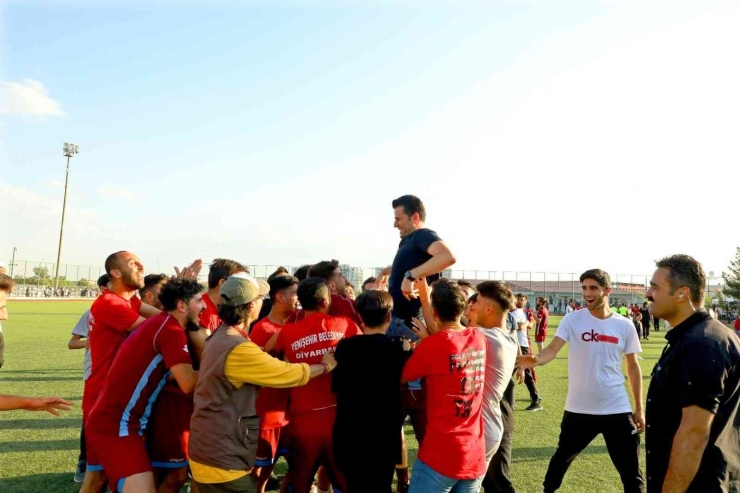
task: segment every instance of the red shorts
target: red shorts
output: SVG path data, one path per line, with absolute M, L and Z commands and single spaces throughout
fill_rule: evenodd
M 545 341 L 547 337 L 547 331 L 542 331 L 544 332 L 538 333 L 535 336 L 535 342 L 539 342 L 541 343 L 545 342 Z
M 159 396 L 154 407 L 149 424 L 147 425 L 148 435 L 149 456 L 151 461 L 151 466 L 156 468 L 175 469 L 188 466 L 188 443 L 190 432 L 190 421 L 193 411 L 193 399 L 183 394 L 168 392 L 162 392 Z
M 274 428 L 260 429 L 259 434 L 254 467 L 262 467 L 271 466 L 279 454 L 279 446 L 282 427 L 272 427 Z
M 319 466 L 323 465 L 335 489 L 343 492 L 347 490 L 345 477 L 337 466 L 333 448 L 332 429 L 337 407 L 332 407 L 325 410 L 315 411 L 291 417 L 291 432 L 288 459 L 289 473 L 288 477 L 291 491 L 309 491 Z
M 87 457 L 87 471 L 105 471 L 111 491 L 121 493 L 125 478 L 138 474 L 152 471 L 150 461 L 147 453 L 145 439 L 137 434 L 125 437 L 109 436 L 86 431 Z

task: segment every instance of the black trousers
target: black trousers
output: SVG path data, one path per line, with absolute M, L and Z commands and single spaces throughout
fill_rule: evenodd
M 489 465 L 485 476 L 482 483 L 484 493 L 516 493 L 510 478 L 510 472 L 513 434 L 514 428 L 513 403 L 514 403 L 514 381 L 511 379 L 505 391 L 500 402 L 504 426 L 504 430 L 501 442 Z
M 561 485 L 564 477 L 571 463 L 599 434 L 603 434 L 609 455 L 622 480 L 625 493 L 645 493 L 645 482 L 639 463 L 640 436 L 637 432 L 631 413 L 608 415 L 587 415 L 565 411 L 561 425 L 561 431 L 557 450 L 551 460 L 543 484 L 545 493 L 554 493 Z
M 80 437 L 80 453 L 78 459 L 78 463 L 82 465 L 82 464 L 86 464 L 86 448 L 85 431 L 84 420 L 81 426 Z
M 531 369 L 526 369 L 525 372 L 524 382 L 529 392 L 531 401 L 535 402 L 539 400 L 539 397 L 533 375 Z M 530 347 L 521 347 L 522 354 L 527 355 L 532 354 Z
M 654 318 L 654 327 L 655 331 L 659 331 L 659 325 L 660 319 L 656 318 Z
M 643 324 L 643 338 L 647 339 L 649 337 L 650 331 L 650 322 L 648 321 L 647 323 Z
M 377 451 L 373 450 L 365 453 L 360 453 L 355 456 L 355 460 L 348 464 L 342 469 L 345 475 L 347 483 L 347 489 L 349 493 L 392 493 L 392 486 L 395 470 L 395 465 L 394 454 L 388 454 L 387 451 Z

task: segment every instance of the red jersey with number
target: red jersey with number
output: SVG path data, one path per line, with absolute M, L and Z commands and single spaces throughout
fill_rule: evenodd
M 338 295 L 331 295 L 331 302 L 329 310 L 329 314 L 333 316 L 340 316 L 347 317 L 360 327 L 363 323 L 356 309 L 354 300 Z M 299 310 L 288 319 L 287 323 L 295 323 L 301 320 L 305 317 L 305 313 L 303 310 Z
M 462 330 L 443 330 L 421 341 L 404 367 L 402 380 L 409 381 L 425 378 L 427 391 L 427 431 L 418 454 L 419 459 L 441 475 L 456 479 L 475 479 L 486 473 L 485 443 L 482 413 L 482 405 L 486 358 L 486 339 L 482 332 L 474 328 L 466 328 Z
M 202 298 L 205 305 L 205 308 L 199 316 L 199 322 L 201 326 L 213 331 L 221 325 L 221 321 L 218 315 L 218 308 L 212 301 L 208 295 L 204 294 Z
M 286 324 L 279 333 L 275 349 L 276 354 L 285 354 L 285 360 L 292 363 L 321 364 L 324 353 L 333 352 L 340 340 L 362 334 L 357 324 L 348 318 L 332 316 L 320 313 L 313 313 L 294 324 Z M 307 385 L 291 389 L 290 414 L 295 415 L 330 408 L 336 406 L 336 398 L 331 389 L 332 378 L 331 374 L 324 374 L 309 381 Z
M 259 391 L 256 401 L 256 410 L 257 414 L 260 418 L 260 429 L 270 429 L 285 426 L 288 421 L 286 415 L 287 408 L 290 398 L 290 389 L 282 389 L 263 387 Z M 249 339 L 259 346 L 264 348 L 267 343 L 273 336 L 283 328 L 283 326 L 272 322 L 266 317 L 254 325 L 249 335 Z
M 110 369 L 118 350 L 129 335 L 129 329 L 139 317 L 139 310 L 142 304 L 141 300 L 135 296 L 128 300 L 111 291 L 106 291 L 93 302 L 90 311 L 90 330 L 89 335 L 91 363 L 92 363 L 90 376 L 86 382 L 82 408 L 86 413 L 92 410 L 96 400 L 103 389 Z
M 186 332 L 175 318 L 164 312 L 143 322 L 122 345 L 111 367 L 106 384 L 86 424 L 86 429 L 99 434 L 124 437 L 136 434 L 142 435 L 146 427 L 154 404 L 171 373 L 170 368 L 179 364 L 192 364 L 188 349 Z

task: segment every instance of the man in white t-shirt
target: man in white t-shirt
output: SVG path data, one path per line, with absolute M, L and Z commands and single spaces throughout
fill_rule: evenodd
M 582 290 L 587 309 L 574 312 L 564 317 L 551 343 L 539 355 L 519 356 L 517 365 L 529 367 L 545 364 L 553 359 L 566 343 L 570 344 L 568 359 L 568 390 L 558 447 L 550 462 L 543 485 L 545 493 L 553 493 L 561 486 L 564 475 L 575 457 L 590 444 L 598 434 L 603 434 L 612 461 L 619 473 L 626 493 L 644 493 L 645 483 L 638 459 L 640 443 L 639 434 L 644 431 L 645 424 L 642 396 L 642 375 L 637 356 L 641 349 L 640 342 L 632 323 L 620 315 L 612 313 L 609 306 L 610 280 L 608 273 L 594 268 L 581 275 Z M 623 354 L 626 358 L 628 378 L 636 409 L 633 413 L 625 387 L 621 364 Z
M 504 430 L 500 401 L 512 377 L 518 353 L 518 342 L 506 327 L 507 313 L 514 307 L 514 296 L 505 283 L 498 281 L 483 281 L 476 286 L 478 296 L 472 308 L 477 325 L 486 337 L 487 348 L 484 387 L 483 417 L 486 446 L 486 459 L 489 463 L 501 443 Z
M 517 324 L 517 338 L 521 351 L 522 355 L 527 355 L 532 354 L 529 341 L 528 330 L 531 324 L 526 315 L 523 309 L 526 304 L 527 298 L 522 294 L 516 294 L 515 309 L 511 312 Z M 542 402 L 537 390 L 533 370 L 528 367 L 525 371 L 524 381 L 530 395 L 531 403 L 525 410 L 528 411 L 539 411 L 543 409 L 541 402 Z

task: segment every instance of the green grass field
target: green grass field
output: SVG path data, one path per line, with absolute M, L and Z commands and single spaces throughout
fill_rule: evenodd
M 83 351 L 66 349 L 72 327 L 91 302 L 28 302 L 10 301 L 10 320 L 2 324 L 6 345 L 4 366 L 0 371 L 0 394 L 60 395 L 73 401 L 76 407 L 58 419 L 46 413 L 19 411 L 0 413 L 0 493 L 77 492 L 79 488 L 71 478 L 77 460 L 81 414 Z M 529 404 L 526 387 L 517 386 L 517 404 L 512 473 L 514 485 L 519 492 L 538 492 L 550 458 L 556 447 L 567 388 L 567 347 L 557 359 L 537 372 L 539 390 L 544 400 L 544 411 L 529 414 L 523 410 Z M 616 493 L 622 491 L 621 484 L 608 456 L 603 439 L 597 438 L 574 463 L 566 477 L 561 491 L 583 493 Z M 643 343 L 643 379 L 646 392 L 650 372 L 664 345 L 663 331 Z M 416 457 L 417 444 L 411 431 L 407 429 L 410 463 Z M 550 331 L 551 337 L 561 317 L 552 317 Z M 285 464 L 281 459 L 277 468 L 278 475 L 285 473 Z M 644 469 L 644 452 L 641 460 Z

